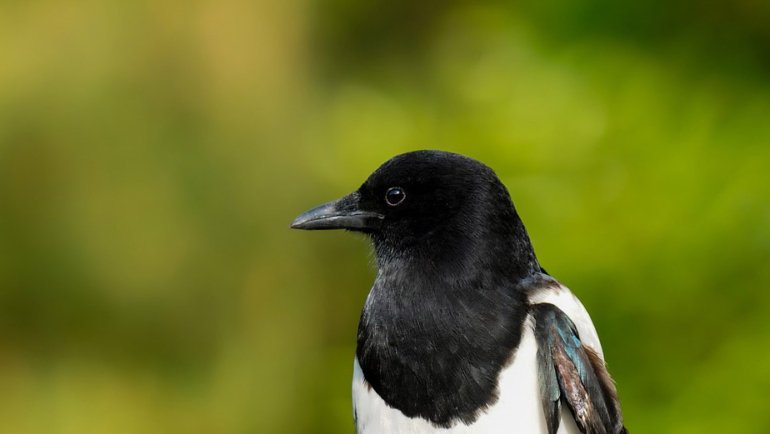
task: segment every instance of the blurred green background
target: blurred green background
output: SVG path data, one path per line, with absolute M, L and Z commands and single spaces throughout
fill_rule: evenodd
M 770 2 L 751 0 L 613 2 L 608 0 L 437 1 L 269 0 L 168 1 L 11 0 L 0 3 L 0 431 L 4 433 L 351 433 L 350 380 L 358 314 L 374 274 L 369 247 L 363 236 L 290 231 L 287 224 L 302 210 L 355 189 L 375 167 L 394 154 L 419 148 L 438 148 L 468 154 L 493 166 L 508 186 L 533 239 L 543 266 L 583 298 L 600 332 L 632 433 L 770 433 L 770 305 Z

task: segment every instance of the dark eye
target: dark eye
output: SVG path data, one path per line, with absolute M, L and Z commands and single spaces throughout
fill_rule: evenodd
M 399 187 L 392 187 L 387 190 L 385 195 L 385 199 L 388 205 L 392 206 L 396 206 L 402 203 L 406 196 L 404 190 Z

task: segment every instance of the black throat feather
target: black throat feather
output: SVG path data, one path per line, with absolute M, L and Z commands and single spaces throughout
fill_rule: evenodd
M 357 339 L 357 357 L 366 380 L 386 403 L 409 417 L 421 417 L 440 427 L 449 427 L 459 421 L 470 423 L 478 417 L 479 412 L 497 400 L 497 380 L 519 343 L 527 313 L 526 293 L 523 282 L 540 270 L 527 234 L 503 185 L 495 182 L 480 200 L 504 205 L 501 210 L 482 206 L 462 206 L 463 211 L 447 219 L 422 235 L 392 239 L 373 237 L 378 265 L 378 274 L 361 315 Z

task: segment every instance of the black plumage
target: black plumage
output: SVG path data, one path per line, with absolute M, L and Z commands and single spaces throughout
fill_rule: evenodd
M 528 297 L 538 288 L 554 281 L 538 263 L 529 238 L 504 185 L 489 167 L 461 155 L 436 151 L 418 151 L 394 157 L 375 171 L 357 191 L 339 200 L 316 208 L 298 217 L 291 227 L 303 229 L 328 229 L 343 228 L 367 234 L 373 242 L 379 271 L 360 318 L 356 355 L 366 381 L 387 404 L 409 417 L 424 418 L 438 427 L 449 427 L 458 422 L 469 424 L 498 399 L 498 377 L 517 349 L 528 317 L 534 318 L 538 344 L 546 347 L 539 354 L 541 393 L 550 433 L 557 432 L 560 401 L 566 401 L 584 433 L 618 433 L 624 430 L 614 389 L 601 361 L 582 348 L 569 318 L 552 305 L 530 305 Z

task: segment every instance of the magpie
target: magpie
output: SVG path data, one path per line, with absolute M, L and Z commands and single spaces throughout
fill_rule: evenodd
M 353 193 L 305 212 L 293 221 L 291 228 L 311 230 L 345 229 L 366 234 L 373 242 L 377 274 L 362 311 L 358 328 L 352 388 L 354 425 L 358 434 L 515 434 L 611 434 L 626 433 L 615 385 L 607 370 L 597 333 L 586 309 L 568 288 L 558 282 L 540 266 L 528 235 L 507 190 L 491 168 L 478 161 L 455 153 L 425 150 L 401 154 L 384 163 Z

